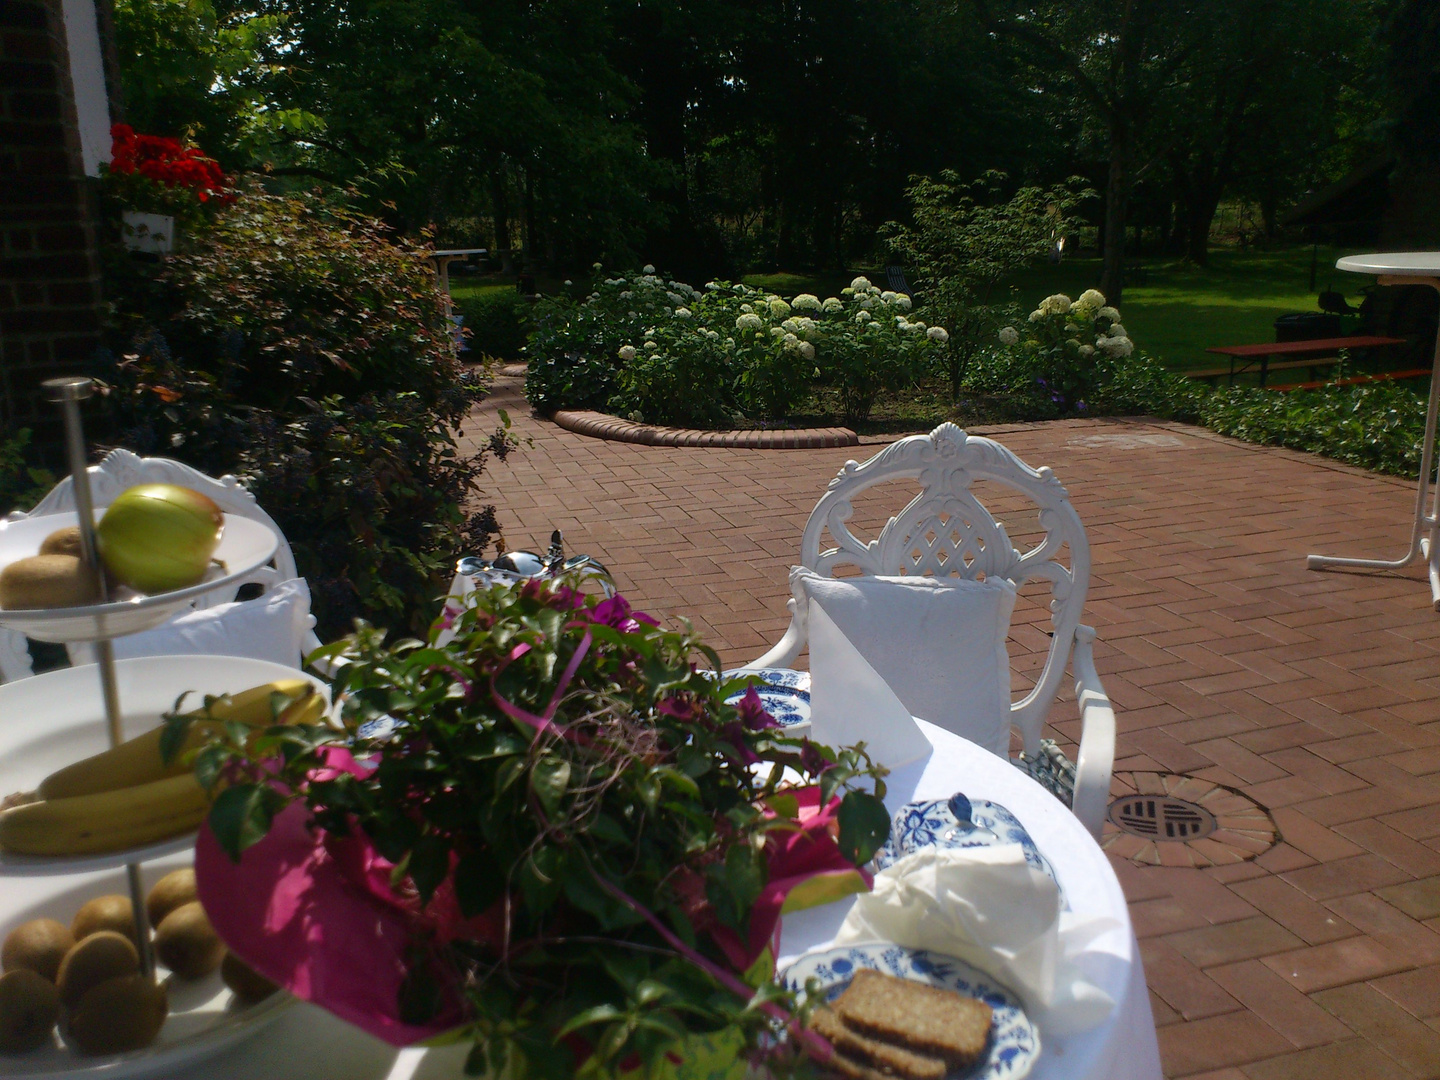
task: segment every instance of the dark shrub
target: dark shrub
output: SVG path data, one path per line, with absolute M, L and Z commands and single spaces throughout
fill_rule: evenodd
M 510 361 L 521 360 L 527 337 L 533 328 L 533 302 L 514 290 L 507 289 L 475 293 L 463 293 L 452 298 L 454 312 L 464 317 L 464 326 L 467 331 L 467 343 L 472 355 Z
M 493 507 L 467 514 L 487 452 L 505 453 L 508 443 L 499 433 L 477 456 L 462 457 L 454 440 L 459 424 L 484 393 L 483 382 L 456 362 L 441 299 L 421 246 L 386 236 L 383 225 L 312 198 L 279 198 L 253 190 L 157 270 L 112 257 L 112 297 L 117 298 L 116 352 L 104 370 L 117 442 L 140 453 L 177 457 L 211 474 L 238 473 L 281 526 L 310 585 L 322 638 L 347 632 L 355 615 L 418 631 L 433 617 L 455 553 L 481 546 L 494 526 Z

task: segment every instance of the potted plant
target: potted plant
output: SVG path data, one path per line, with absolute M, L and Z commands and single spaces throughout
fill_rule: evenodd
M 108 193 L 121 207 L 121 238 L 127 250 L 162 255 L 173 250 L 175 225 L 200 214 L 208 203 L 222 205 L 235 199 L 229 180 L 216 162 L 195 147 L 186 147 L 174 138 L 137 134 L 126 124 L 112 126 L 112 159 L 104 169 L 103 179 Z
M 600 602 L 563 581 L 477 592 L 434 626 L 428 641 L 387 642 L 367 626 L 322 653 L 341 664 L 334 691 L 343 702 L 343 729 L 292 727 L 233 731 L 197 751 L 194 769 L 216 797 L 195 858 L 202 903 L 233 952 L 262 974 L 397 1046 L 439 1037 L 472 1039 L 470 1070 L 539 1077 L 653 1075 L 686 1063 L 739 1070 L 758 1059 L 782 1076 L 830 1048 L 804 1028 L 793 997 L 773 979 L 780 913 L 869 888 L 865 864 L 890 831 L 882 775 L 860 746 L 835 751 L 778 727 L 752 691 L 728 705 L 745 681 L 720 679 L 718 658 L 691 630 L 666 631 L 618 597 Z M 183 746 L 189 719 L 170 717 L 166 746 Z

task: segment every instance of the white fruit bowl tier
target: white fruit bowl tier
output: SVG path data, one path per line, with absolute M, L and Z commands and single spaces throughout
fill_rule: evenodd
M 282 991 L 249 1006 L 235 998 L 216 972 L 195 981 L 169 977 L 170 1013 L 154 1044 L 144 1049 L 116 1055 L 86 1056 L 71 1050 L 57 1032 L 37 1051 L 0 1058 L 0 1074 L 7 1078 L 94 1078 L 98 1080 L 145 1077 L 175 1078 L 201 1075 L 193 1070 L 195 1063 L 261 1030 L 295 1003 Z M 125 894 L 127 886 L 124 870 L 116 869 L 76 877 L 35 879 L 8 883 L 0 891 L 0 939 L 20 924 L 37 918 L 53 918 L 67 925 L 86 901 L 107 894 Z M 146 891 L 168 871 L 191 864 L 191 856 L 183 853 L 145 867 L 142 872 Z M 162 965 L 156 975 L 163 980 L 169 976 Z
M 0 686 L 0 797 L 34 790 L 42 779 L 61 768 L 110 748 L 103 694 L 94 664 L 54 671 Z M 244 658 L 199 655 L 126 659 L 114 663 L 123 717 L 123 737 L 129 740 L 161 724 L 163 713 L 175 711 L 178 698 L 188 693 L 181 707 L 185 710 L 202 708 L 205 695 L 233 694 L 274 681 L 306 676 L 329 701 L 329 687 L 322 681 L 283 664 Z M 156 844 L 109 853 L 61 857 L 33 856 L 0 852 L 0 877 L 57 875 L 114 868 L 192 849 L 195 833 L 188 832 Z M 11 884 L 0 886 L 0 895 L 8 894 Z
M 64 643 L 108 639 L 152 629 L 200 595 L 233 585 L 271 560 L 279 542 L 274 530 L 262 522 L 226 513 L 221 541 L 213 556 L 210 570 L 201 582 L 187 588 L 151 595 L 130 592 L 104 604 L 48 609 L 0 609 L 0 627 L 16 630 L 41 641 Z M 37 554 L 42 541 L 54 531 L 76 525 L 79 519 L 74 510 L 36 517 L 0 522 L 0 571 L 11 563 Z M 97 520 L 104 512 L 97 509 Z

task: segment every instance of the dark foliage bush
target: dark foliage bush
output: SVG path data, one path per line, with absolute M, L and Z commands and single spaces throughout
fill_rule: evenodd
M 1426 401 L 1407 386 L 1395 383 L 1380 383 L 1367 386 L 1325 388 L 1281 393 L 1250 388 L 1217 392 L 1204 401 L 1200 410 L 1203 423 L 1218 433 L 1250 441 L 1317 453 L 1360 467 L 1411 478 L 1418 477 Z
M 20 428 L 11 434 L 0 435 L 0 517 L 12 510 L 28 510 L 50 490 L 57 479 L 49 470 L 39 465 L 31 448 L 31 429 Z
M 116 305 L 113 352 L 100 374 L 107 382 L 114 441 L 140 453 L 176 457 L 214 476 L 232 471 L 243 478 L 292 543 L 300 572 L 309 580 L 322 638 L 348 632 L 355 616 L 419 631 L 435 614 L 433 599 L 444 590 L 454 555 L 481 546 L 494 528 L 493 508 L 467 513 L 487 453 L 505 454 L 509 444 L 499 432 L 479 454 L 466 457 L 456 444 L 457 427 L 484 392 L 484 383 L 457 364 L 433 273 L 418 245 L 389 237 L 381 224 L 310 197 L 281 198 L 251 190 L 210 227 L 188 237 L 183 251 L 157 266 L 111 254 L 110 294 Z
M 534 327 L 533 302 L 514 290 L 504 290 L 454 296 L 452 301 L 455 314 L 463 315 L 468 347 L 472 356 L 512 361 L 521 359 L 527 338 Z

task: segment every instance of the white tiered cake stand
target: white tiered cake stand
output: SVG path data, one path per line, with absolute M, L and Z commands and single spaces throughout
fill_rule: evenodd
M 151 727 L 185 690 L 214 694 L 234 692 L 298 673 L 263 661 L 215 657 L 172 657 L 116 662 L 111 640 L 158 625 L 199 595 L 237 582 L 271 560 L 279 543 L 273 531 L 260 522 L 227 514 L 211 572 L 194 587 L 149 596 L 113 597 L 106 587 L 95 544 L 95 523 L 79 404 L 94 392 L 89 378 L 62 378 L 43 384 L 63 412 L 76 511 L 0 523 L 0 567 L 35 553 L 44 537 L 59 528 L 79 525 L 84 560 L 95 568 L 102 584 L 101 603 L 81 607 L 35 610 L 0 610 L 0 626 L 40 640 L 61 643 L 89 641 L 96 645 L 98 685 L 78 686 L 85 669 L 68 669 L 1 686 L 0 785 L 26 782 L 20 773 L 43 775 L 64 763 L 119 744 L 128 736 L 120 702 L 122 685 L 131 704 L 130 726 L 148 720 Z M 47 1078 L 170 1075 L 182 1063 L 223 1049 L 284 1009 L 291 999 L 278 993 L 249 1008 L 239 1008 L 216 974 L 193 984 L 172 987 L 172 1010 L 158 1041 L 146 1050 L 117 1055 L 81 1058 L 58 1044 L 3 1061 L 3 1075 Z M 121 867 L 133 907 L 143 974 L 155 978 L 156 962 L 145 910 L 146 886 L 141 863 L 160 859 L 153 877 L 175 866 L 180 853 L 193 846 L 193 833 L 146 847 L 102 855 L 47 857 L 0 854 L 0 876 L 16 879 L 5 886 L 0 921 L 6 926 L 80 906 L 87 898 L 116 891 Z

